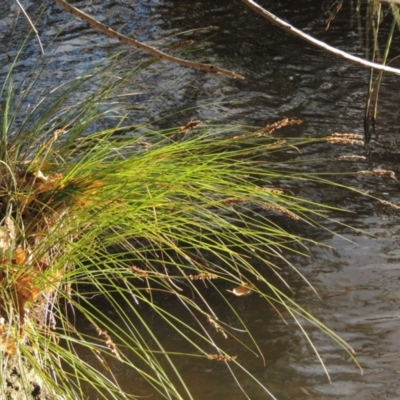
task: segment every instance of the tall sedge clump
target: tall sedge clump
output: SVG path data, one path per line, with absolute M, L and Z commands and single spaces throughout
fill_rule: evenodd
M 155 132 L 144 127 L 125 125 L 120 106 L 110 101 L 121 86 L 129 81 L 120 78 L 110 82 L 112 65 L 69 81 L 38 100 L 35 107 L 25 114 L 23 104 L 32 93 L 32 84 L 10 91 L 11 74 L 3 84 L 1 113 L 2 123 L 0 173 L 0 337 L 3 398 L 7 398 L 12 380 L 10 369 L 16 371 L 27 398 L 84 398 L 89 395 L 104 399 L 134 398 L 135 391 L 120 387 L 115 369 L 122 368 L 140 376 L 147 382 L 148 392 L 168 398 L 192 398 L 189 387 L 174 363 L 174 356 L 184 356 L 225 363 L 236 381 L 235 371 L 242 370 L 263 387 L 261 382 L 242 366 L 240 358 L 224 349 L 224 338 L 232 338 L 263 360 L 262 353 L 242 317 L 231 305 L 232 298 L 253 292 L 265 301 L 265 308 L 279 308 L 296 320 L 298 315 L 318 326 L 341 345 L 353 357 L 351 350 L 344 342 L 297 305 L 287 294 L 267 279 L 265 267 L 282 280 L 279 267 L 285 264 L 299 273 L 285 258 L 285 253 L 298 250 L 306 241 L 280 227 L 279 218 L 310 224 L 328 209 L 294 197 L 276 185 L 282 179 L 318 179 L 279 171 L 271 160 L 281 151 L 307 144 L 307 139 L 283 140 L 272 136 L 275 130 L 301 121 L 284 120 L 261 129 L 235 127 L 208 126 L 192 119 L 186 126 Z M 166 349 L 162 334 L 153 330 L 150 319 L 157 319 L 185 343 L 180 354 Z M 215 296 L 238 321 L 239 329 L 231 327 L 215 308 Z M 90 364 L 84 354 L 92 354 Z

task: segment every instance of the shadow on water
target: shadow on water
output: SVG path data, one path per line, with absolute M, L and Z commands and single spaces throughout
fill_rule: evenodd
M 368 76 L 367 70 L 340 60 L 287 35 L 244 7 L 240 1 L 166 1 L 128 2 L 113 0 L 92 1 L 87 10 L 126 34 L 165 48 L 177 40 L 192 39 L 196 43 L 182 56 L 220 65 L 244 75 L 244 81 L 233 81 L 223 77 L 208 75 L 159 62 L 155 63 L 136 79 L 142 94 L 131 99 L 132 104 L 143 108 L 133 112 L 132 120 L 141 121 L 150 119 L 156 128 L 185 123 L 192 118 L 219 123 L 265 124 L 285 117 L 302 118 L 304 123 L 290 132 L 294 135 L 320 137 L 336 132 L 363 133 L 362 121 Z M 298 194 L 316 200 L 349 207 L 353 214 L 332 216 L 338 220 L 364 231 L 369 235 L 357 234 L 342 226 L 342 238 L 325 235 L 322 242 L 330 247 L 310 247 L 308 258 L 289 258 L 319 291 L 319 299 L 298 275 L 288 274 L 287 278 L 293 290 L 293 298 L 353 346 L 364 369 L 363 376 L 337 346 L 312 326 L 307 327 L 331 374 L 333 383 L 329 384 L 317 359 L 299 330 L 289 319 L 287 325 L 271 310 L 261 309 L 257 295 L 232 299 L 233 307 L 240 309 L 265 355 L 266 363 L 232 343 L 231 353 L 237 355 L 247 368 L 280 399 L 366 399 L 400 398 L 400 328 L 399 308 L 400 296 L 400 232 L 399 215 L 383 207 L 377 208 L 367 199 L 346 195 L 338 189 L 325 190 L 311 184 L 298 189 Z M 127 48 L 96 34 L 80 22 L 73 22 L 52 3 L 44 9 L 42 19 L 50 28 L 43 29 L 42 38 L 58 56 L 50 64 L 51 75 L 46 84 L 56 84 L 65 74 L 76 75 L 103 57 Z M 363 146 L 319 146 L 315 151 L 318 156 L 333 159 L 323 165 L 324 170 L 342 172 L 381 168 L 399 172 L 398 140 L 399 102 L 399 77 L 384 76 L 377 127 L 380 136 L 371 142 L 371 157 L 340 167 L 334 157 L 344 154 L 366 155 Z M 360 35 L 350 2 L 346 2 L 329 31 L 325 33 L 325 22 L 330 1 L 312 0 L 281 0 L 272 4 L 270 9 L 308 33 L 359 56 L 364 56 L 364 38 Z M 183 358 L 174 359 L 196 399 L 244 399 L 225 366 L 205 360 L 197 362 Z M 354 175 L 344 181 L 400 205 L 398 181 Z M 8 43 L 16 9 L 7 4 L 0 28 L 6 40 L 1 41 L 2 75 L 7 71 L 6 63 L 16 52 Z M 116 365 L 117 376 L 129 392 L 148 395 L 141 382 Z M 165 346 L 173 351 L 184 351 L 172 333 L 160 321 L 152 320 L 153 329 L 165 333 Z M 31 57 L 39 52 L 33 40 L 19 66 L 22 73 L 31 66 Z M 242 384 L 252 399 L 268 398 L 245 376 Z M 219 26 L 219 31 L 180 33 L 210 25 Z M 38 1 L 27 2 L 27 11 L 34 15 L 39 12 Z M 57 38 L 58 28 L 66 24 L 68 33 Z M 88 2 L 79 0 L 76 5 L 84 8 Z M 225 309 L 222 303 L 217 309 L 222 315 Z M 139 57 L 130 50 L 133 62 Z M 172 311 L 175 303 L 166 301 Z M 157 98 L 149 103 L 142 101 Z

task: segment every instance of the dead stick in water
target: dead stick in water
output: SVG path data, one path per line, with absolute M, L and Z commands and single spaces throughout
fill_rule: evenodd
M 85 13 L 63 0 L 53 0 L 66 11 L 79 18 L 91 25 L 92 27 L 110 37 L 118 40 L 124 43 L 135 47 L 149 53 L 162 60 L 167 61 L 183 66 L 211 73 L 224 75 L 236 79 L 244 79 L 244 77 L 232 71 L 226 70 L 210 64 L 205 64 L 193 62 L 179 58 L 171 56 L 154 48 L 127 36 L 121 34 L 111 28 Z
M 266 19 L 283 30 L 313 45 L 323 49 L 328 52 L 345 59 L 362 66 L 385 72 L 394 73 L 392 74 L 400 75 L 400 69 L 393 68 L 357 57 L 329 45 L 304 33 L 300 30 L 279 18 L 256 3 L 252 0 L 242 0 L 242 2 Z

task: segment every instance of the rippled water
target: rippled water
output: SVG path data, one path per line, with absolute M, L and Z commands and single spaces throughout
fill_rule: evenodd
M 212 62 L 246 77 L 242 82 L 196 72 L 161 62 L 156 63 L 137 79 L 140 92 L 131 102 L 141 109 L 133 111 L 133 119 L 150 121 L 155 128 L 184 123 L 192 118 L 221 123 L 265 124 L 286 116 L 304 119 L 302 126 L 291 129 L 290 134 L 301 136 L 323 136 L 336 132 L 363 133 L 363 111 L 369 71 L 340 60 L 287 35 L 244 7 L 240 1 L 177 1 L 155 0 L 144 1 L 106 0 L 90 1 L 74 1 L 76 6 L 88 11 L 122 32 L 165 48 L 179 39 L 196 40 L 191 52 L 183 55 L 204 62 Z M 312 184 L 298 189 L 298 193 L 313 199 L 350 207 L 354 214 L 334 217 L 367 233 L 357 234 L 341 227 L 342 238 L 324 234 L 323 242 L 331 247 L 311 247 L 308 259 L 291 259 L 318 289 L 319 299 L 299 277 L 289 275 L 288 279 L 294 290 L 293 298 L 354 346 L 365 373 L 361 375 L 342 350 L 312 327 L 308 328 L 333 378 L 330 385 L 311 349 L 297 327 L 289 321 L 287 326 L 273 311 L 260 310 L 259 299 L 255 295 L 234 299 L 234 306 L 240 308 L 265 355 L 266 365 L 241 349 L 232 349 L 257 378 L 271 390 L 278 399 L 400 399 L 400 228 L 398 212 L 373 205 L 372 201 L 343 194 L 339 189 L 321 192 Z M 65 72 L 71 75 L 80 73 L 103 57 L 127 48 L 95 33 L 83 23 L 72 20 L 50 2 L 40 18 L 51 28 L 41 28 L 41 38 L 57 56 L 51 61 L 48 85 L 63 79 Z M 348 0 L 328 32 L 324 32 L 329 0 L 282 0 L 271 5 L 267 1 L 260 2 L 308 33 L 361 57 L 365 50 L 364 32 L 359 30 L 358 22 Z M 340 165 L 335 161 L 324 163 L 323 168 L 333 171 L 353 171 L 377 168 L 399 171 L 399 77 L 385 76 L 382 86 L 376 136 L 371 143 L 371 157 L 362 162 Z M 195 399 L 244 399 L 224 366 L 177 359 L 177 364 L 193 393 Z M 375 179 L 357 175 L 345 181 L 400 205 L 398 182 L 388 177 Z M 1 74 L 5 73 L 8 61 L 15 53 L 15 39 L 10 43 L 16 7 L 12 2 L 0 7 L 0 30 L 5 38 L 0 42 Z M 339 154 L 366 155 L 363 146 L 328 146 L 315 149 L 316 154 L 334 159 Z M 118 374 L 128 389 L 135 393 L 148 394 L 139 381 L 121 369 Z M 27 70 L 38 51 L 37 43 L 33 40 L 19 66 L 21 71 Z M 269 397 L 245 377 L 244 386 L 253 400 Z M 23 2 L 32 16 L 38 15 L 40 0 Z M 181 33 L 210 25 L 219 26 L 219 31 Z M 167 347 L 178 350 L 182 345 L 166 334 Z M 25 22 L 20 18 L 15 29 L 23 33 Z M 400 48 L 398 39 L 393 43 L 393 57 Z M 67 32 L 57 38 L 58 31 L 65 23 Z M 139 57 L 132 53 L 132 64 L 136 63 Z M 165 329 L 155 323 L 154 329 Z M 400 66 L 399 59 L 391 65 Z

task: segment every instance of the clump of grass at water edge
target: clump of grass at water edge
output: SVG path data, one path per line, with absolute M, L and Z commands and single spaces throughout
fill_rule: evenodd
M 110 60 L 106 67 L 98 67 L 66 82 L 42 97 L 29 110 L 25 106 L 34 89 L 35 78 L 31 77 L 13 88 L 13 67 L 1 86 L 0 204 L 0 292 L 1 398 L 15 398 L 13 379 L 17 376 L 23 398 L 82 399 L 94 391 L 97 397 L 107 399 L 134 398 L 136 393 L 128 393 L 119 384 L 115 369 L 130 370 L 148 383 L 149 392 L 166 398 L 191 399 L 190 389 L 174 363 L 175 357 L 193 357 L 194 361 L 207 358 L 210 363 L 224 363 L 241 389 L 237 373 L 246 374 L 268 393 L 268 389 L 225 347 L 224 338 L 228 338 L 247 349 L 262 364 L 263 355 L 240 313 L 231 304 L 234 297 L 254 293 L 264 301 L 266 310 L 274 309 L 294 319 L 313 346 L 298 317 L 316 325 L 341 346 L 354 359 L 351 349 L 346 343 L 294 302 L 283 288 L 273 284 L 265 272 L 266 268 L 283 282 L 279 269 L 284 265 L 300 273 L 284 256 L 290 252 L 300 252 L 308 241 L 282 228 L 279 218 L 310 225 L 326 215 L 330 208 L 294 197 L 275 185 L 280 179 L 311 180 L 319 178 L 294 172 L 281 173 L 269 159 L 281 152 L 307 145 L 310 139 L 284 139 L 273 136 L 273 131 L 298 121 L 285 120 L 264 128 L 209 126 L 192 121 L 185 126 L 158 131 L 127 124 L 121 105 L 114 102 L 119 89 L 133 83 L 132 75 L 121 78 L 111 74 L 114 63 Z M 183 342 L 181 352 L 169 351 L 163 342 L 163 333 L 152 330 L 151 319 L 158 319 Z M 233 328 L 215 308 L 216 301 L 236 317 L 237 325 Z M 90 363 L 83 353 L 92 355 Z

